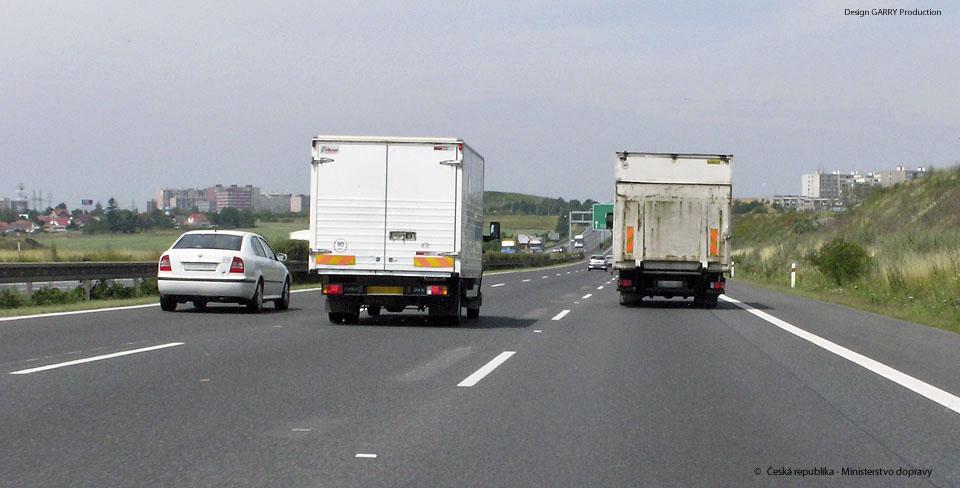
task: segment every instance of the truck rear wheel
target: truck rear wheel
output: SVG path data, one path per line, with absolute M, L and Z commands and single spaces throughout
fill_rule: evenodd
M 381 306 L 379 305 L 368 305 L 367 307 L 367 311 L 368 315 L 372 317 L 376 317 L 380 315 L 381 313 Z
M 480 314 L 480 309 L 478 308 L 467 308 L 467 313 L 466 315 L 468 319 L 475 319 L 479 318 Z
M 628 292 L 620 292 L 619 297 L 619 304 L 624 306 L 631 305 L 638 303 L 640 300 L 636 294 Z

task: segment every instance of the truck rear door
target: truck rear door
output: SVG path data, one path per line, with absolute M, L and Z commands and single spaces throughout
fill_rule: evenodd
M 316 247 L 322 252 L 314 258 L 318 270 L 349 270 L 376 271 L 384 269 L 384 233 L 387 160 L 387 146 L 383 143 L 353 143 L 316 141 L 317 172 L 314 207 Z
M 701 209 L 701 201 L 696 199 L 676 199 L 672 200 L 645 200 L 643 218 L 644 223 L 643 248 L 643 258 L 647 260 L 690 261 L 701 261 L 701 251 L 704 240 L 705 224 Z
M 457 144 L 420 144 L 389 144 L 387 152 L 386 196 L 386 217 L 385 270 L 390 271 L 439 271 L 452 272 L 455 266 L 457 189 L 459 165 L 459 149 Z

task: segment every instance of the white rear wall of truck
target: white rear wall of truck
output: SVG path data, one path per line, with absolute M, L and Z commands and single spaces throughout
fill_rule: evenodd
M 644 261 L 699 262 L 705 267 L 726 269 L 729 263 L 730 250 L 727 241 L 731 216 L 731 187 L 732 175 L 729 156 L 693 154 L 626 153 L 618 155 L 616 174 L 616 196 L 614 212 L 614 267 L 618 269 L 634 268 Z
M 319 136 L 313 140 L 313 160 L 311 174 L 311 197 L 310 244 L 312 252 L 310 268 L 321 273 L 374 275 L 447 276 L 457 273 L 462 277 L 479 277 L 482 269 L 483 158 L 460 140 L 452 138 L 431 138 Z

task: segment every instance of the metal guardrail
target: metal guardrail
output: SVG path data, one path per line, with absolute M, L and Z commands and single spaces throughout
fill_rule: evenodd
M 26 283 L 64 281 L 89 281 L 113 279 L 146 278 L 156 278 L 158 262 L 150 261 L 148 262 L 67 262 L 45 263 L 0 263 L 0 283 Z M 306 261 L 287 262 L 288 269 L 295 273 L 303 273 L 307 271 Z
M 157 261 L 147 262 L 67 262 L 45 263 L 0 263 L 0 284 L 17 283 L 28 283 L 62 281 L 90 281 L 114 279 L 145 278 L 155 278 L 157 273 Z M 489 270 L 516 267 L 525 267 L 523 260 L 510 259 L 501 261 L 491 260 L 484 263 L 484 268 Z M 301 275 L 307 272 L 307 261 L 291 261 L 286 264 L 291 273 Z M 583 258 L 579 257 L 567 260 L 559 259 L 547 261 L 545 265 L 561 264 Z

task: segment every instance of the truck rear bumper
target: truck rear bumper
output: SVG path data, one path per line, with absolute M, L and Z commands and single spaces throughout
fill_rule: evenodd
M 480 280 L 472 278 L 421 276 L 368 276 L 346 275 L 326 275 L 321 277 L 323 292 L 326 298 L 328 312 L 349 313 L 364 305 L 369 306 L 381 306 L 390 311 L 398 311 L 408 307 L 415 307 L 422 310 L 429 308 L 433 311 L 454 310 L 464 307 L 478 309 L 482 303 L 482 296 L 480 292 Z
M 669 272 L 635 269 L 621 269 L 618 274 L 617 287 L 618 291 L 642 297 L 653 297 L 657 296 L 669 298 L 677 297 L 688 298 L 702 296 L 717 296 L 723 293 L 725 288 L 725 279 L 722 273 L 710 271 L 686 272 Z

